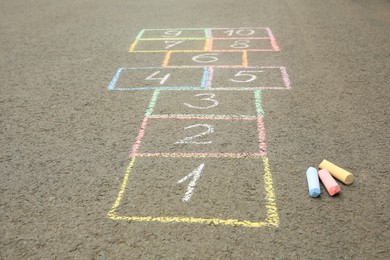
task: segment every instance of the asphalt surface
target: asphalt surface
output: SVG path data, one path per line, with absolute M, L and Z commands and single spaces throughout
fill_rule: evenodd
M 1 3 L 0 28 L 0 123 L 0 259 L 390 259 L 389 140 L 390 2 L 385 0 L 310 1 L 306 0 L 286 1 L 150 1 L 12 1 L 6 0 Z M 106 88 L 120 67 L 156 67 L 164 63 L 164 53 L 129 53 L 128 49 L 142 29 L 193 28 L 237 28 L 270 27 L 281 51 L 247 53 L 248 66 L 277 66 L 286 68 L 292 89 L 266 89 L 254 95 L 252 91 L 207 91 L 208 97 L 203 90 L 165 90 L 158 93 L 148 90 L 114 91 Z M 348 186 L 341 184 L 342 193 L 330 198 L 323 186 L 320 198 L 309 198 L 305 174 L 308 166 L 317 166 L 324 158 L 354 173 L 356 181 Z M 218 100 L 218 106 L 202 114 L 224 114 L 231 118 L 245 115 L 250 119 L 218 120 L 214 118 L 149 118 L 145 131 L 145 115 L 187 115 L 193 113 L 183 103 L 202 106 L 214 104 Z M 202 71 L 190 68 L 174 84 L 199 82 Z M 214 83 L 221 87 L 236 87 L 225 79 L 238 71 L 220 69 L 222 74 L 215 73 Z M 121 86 L 144 86 L 143 79 L 128 73 Z M 171 55 L 171 64 L 188 65 L 192 53 Z M 241 58 L 220 54 L 219 65 L 235 65 Z M 197 181 L 189 202 L 184 201 L 190 179 Z M 194 139 L 201 145 L 194 147 L 186 137 L 207 133 Z M 143 153 L 145 157 L 129 158 L 129 153 Z M 224 49 L 230 44 L 221 43 L 214 46 Z M 144 43 L 145 50 L 155 46 Z M 224 153 L 227 157 L 209 156 Z M 256 131 L 264 129 L 264 137 Z M 261 103 L 256 97 L 261 92 Z

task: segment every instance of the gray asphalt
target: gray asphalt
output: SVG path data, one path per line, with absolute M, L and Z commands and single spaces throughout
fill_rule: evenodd
M 272 1 L 191 1 L 185 0 L 151 1 L 47 1 L 43 0 L 25 1 L 3 0 L 0 12 L 0 123 L 0 259 L 390 259 L 389 152 L 390 1 L 386 0 Z M 250 66 L 285 66 L 291 82 L 291 90 L 263 90 L 262 97 L 267 150 L 278 221 L 277 225 L 250 227 L 212 223 L 112 220 L 108 215 L 121 189 L 130 160 L 129 154 L 138 134 L 153 91 L 109 91 L 107 87 L 119 67 L 161 66 L 164 56 L 160 53 L 129 53 L 128 48 L 142 29 L 186 28 L 234 28 L 239 27 L 270 27 L 276 39 L 281 52 L 252 52 L 247 55 Z M 134 164 L 134 177 L 117 212 L 122 214 L 167 215 L 173 217 L 184 212 L 196 217 L 251 220 L 264 219 L 267 213 L 263 197 L 259 198 L 260 208 L 256 208 L 257 191 L 264 195 L 264 180 L 256 175 L 256 159 L 205 159 L 205 168 L 194 196 L 212 189 L 212 194 L 190 209 L 186 208 L 180 200 L 172 204 L 170 196 L 181 196 L 185 190 L 167 191 L 169 177 L 177 181 L 200 165 L 200 158 L 140 158 Z M 309 199 L 305 173 L 308 166 L 316 166 L 325 158 L 354 173 L 355 181 L 350 186 L 341 185 L 342 193 L 330 198 L 323 186 L 320 198 Z M 249 122 L 237 123 L 236 132 L 227 130 L 221 134 L 214 134 L 216 142 L 228 152 L 238 149 L 243 152 L 252 147 L 256 138 L 256 126 Z M 145 140 L 153 140 L 140 148 L 142 152 L 172 152 L 169 146 L 175 139 L 169 122 L 165 125 L 156 119 L 147 132 Z M 211 92 L 220 95 L 221 106 L 230 114 L 255 113 L 247 91 L 235 93 Z M 156 104 L 156 112 L 173 113 L 182 99 L 202 92 L 165 91 L 159 100 L 170 100 Z M 198 72 L 186 75 L 188 82 L 197 82 Z M 223 143 L 232 132 L 242 135 L 233 136 L 232 143 Z M 175 58 L 177 63 L 185 64 L 185 55 Z M 215 129 L 225 129 L 226 122 L 218 122 Z M 234 208 L 222 198 L 229 198 L 236 203 Z M 162 134 L 156 140 L 149 133 Z M 163 177 L 168 168 L 172 176 Z M 154 175 L 136 175 L 152 171 Z M 146 193 L 155 187 L 157 193 Z M 144 84 L 135 78 L 135 84 Z

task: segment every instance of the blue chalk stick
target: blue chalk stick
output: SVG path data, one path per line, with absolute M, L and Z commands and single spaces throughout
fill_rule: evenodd
M 312 197 L 317 197 L 321 194 L 319 180 L 317 169 L 313 167 L 309 167 L 306 172 L 307 181 L 308 181 L 309 192 L 309 196 Z

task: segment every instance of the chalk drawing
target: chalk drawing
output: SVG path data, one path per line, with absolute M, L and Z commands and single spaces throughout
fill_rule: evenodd
M 245 69 L 246 68 L 248 67 L 248 63 L 247 50 L 246 50 L 242 52 L 242 65 Z
M 106 88 L 109 90 L 119 90 L 123 91 L 136 90 L 154 90 L 158 89 L 165 90 L 193 90 L 191 89 L 200 90 L 206 88 L 208 77 L 208 67 L 199 67 L 197 72 L 201 79 L 199 79 L 200 83 L 195 84 L 191 86 L 179 85 L 177 82 L 177 80 L 183 81 L 182 83 L 188 82 L 188 77 L 194 75 L 193 68 L 175 68 L 153 67 L 131 67 L 129 68 L 119 68 L 115 74 L 113 78 Z M 130 77 L 127 75 L 131 75 L 131 79 L 133 80 L 137 79 L 137 83 L 128 83 L 126 84 L 122 83 L 118 83 L 121 77 Z M 159 82 L 154 86 L 147 86 L 147 81 L 153 82 L 154 81 Z M 146 72 L 152 70 L 154 71 L 146 76 L 142 76 Z M 142 85 L 142 80 L 145 80 L 145 86 Z M 168 79 L 175 78 L 176 82 L 171 80 Z M 123 85 L 128 87 L 120 87 Z M 166 84 L 170 82 L 173 84 Z
M 192 57 L 192 60 L 198 63 L 212 63 L 218 61 L 218 57 L 217 59 L 216 55 L 217 57 L 218 53 L 205 53 L 207 54 L 203 54 Z
M 230 47 L 240 49 L 247 48 L 251 47 L 249 45 L 250 41 L 248 40 L 236 40 L 233 45 L 230 45 Z
M 231 81 L 239 83 L 248 82 L 250 82 L 257 79 L 257 76 L 254 74 L 251 73 L 260 73 L 264 71 L 260 70 L 259 71 L 253 70 L 241 70 L 235 74 L 234 77 L 249 77 L 249 78 L 244 80 L 228 79 Z
M 209 69 L 205 67 L 204 70 L 204 71 L 201 83 L 201 88 L 203 89 L 207 88 L 208 81 L 209 75 Z
M 185 42 L 183 41 L 165 41 L 166 45 L 165 49 L 168 49 L 179 44 Z
M 170 73 L 166 74 L 163 78 L 154 78 L 155 75 L 156 77 L 156 75 L 161 73 L 161 71 L 157 71 L 155 72 L 146 78 L 145 80 L 160 80 L 159 84 L 161 85 L 165 83 L 165 82 L 169 77 L 171 75 Z
M 260 51 L 281 51 L 270 28 L 255 28 L 189 28 L 167 29 L 144 29 L 138 34 L 135 41 L 131 45 L 128 52 L 166 52 L 172 47 L 178 44 L 179 41 L 205 40 L 204 52 L 208 52 L 212 51 L 219 52 L 235 52 L 245 48 L 246 49 L 253 52 Z M 168 44 L 166 48 L 162 49 L 151 49 L 147 50 L 139 49 L 136 50 L 136 46 L 142 41 L 151 40 L 167 40 L 165 39 L 173 40 L 172 45 Z M 213 49 L 213 40 L 237 40 L 234 44 L 229 46 L 234 49 Z M 256 48 L 249 49 L 249 42 L 252 40 L 269 40 L 272 49 Z M 171 50 L 174 52 L 200 52 L 201 50 L 190 48 L 189 49 L 177 50 Z M 213 37 L 213 31 L 217 32 L 222 30 L 222 35 Z M 153 36 L 153 31 L 163 33 L 155 34 Z M 152 36 L 144 35 L 148 33 L 152 33 Z M 268 35 L 266 37 L 262 34 Z
M 202 54 L 191 56 L 193 57 L 188 57 L 188 55 L 182 55 L 187 52 L 181 52 L 171 51 L 167 52 L 164 58 L 162 63 L 162 67 L 173 68 L 197 68 L 212 67 L 231 68 L 248 67 L 247 50 L 235 50 L 231 52 L 229 51 L 224 52 L 216 51 L 204 53 L 197 51 L 187 53 L 202 53 Z M 231 63 L 233 59 L 237 64 L 235 65 L 225 65 L 222 63 Z M 172 61 L 173 56 L 177 57 Z M 181 55 L 183 59 L 178 59 Z
M 250 29 L 241 29 L 237 30 L 228 30 L 223 32 L 229 36 L 233 36 L 233 34 L 235 34 L 239 36 L 249 36 L 254 34 L 255 32 L 254 30 Z
M 205 89 L 234 91 L 237 90 L 284 89 L 291 90 L 291 85 L 286 68 L 282 66 L 267 66 L 253 67 L 237 66 L 210 65 L 206 66 L 174 66 L 152 67 L 126 68 L 119 68 L 110 82 L 107 87 L 108 90 L 120 90 L 124 91 L 135 90 L 153 90 L 157 89 L 166 90 L 200 90 Z M 229 87 L 224 84 L 221 86 L 213 86 L 213 82 L 215 71 L 218 73 L 221 69 L 240 69 L 240 68 L 245 70 L 238 70 L 229 81 L 237 83 L 248 83 L 255 82 L 261 72 L 266 73 L 271 72 L 271 70 L 278 70 L 280 74 L 279 78 L 275 77 L 275 85 L 260 85 L 248 87 L 243 86 L 241 87 Z M 163 69 L 202 69 L 203 72 L 200 84 L 191 86 L 183 86 L 167 85 L 165 84 L 171 76 L 172 74 Z M 145 80 L 151 81 L 155 80 L 160 82 L 155 86 L 145 86 L 117 87 L 118 81 L 124 71 L 134 71 L 136 70 L 155 70 L 154 72 L 145 78 Z M 166 76 L 155 77 L 161 73 Z M 247 60 L 243 59 L 243 63 L 246 64 Z M 283 84 L 277 83 L 281 80 Z M 183 72 L 175 72 L 179 74 Z M 136 73 L 133 77 L 137 77 Z M 217 57 L 211 56 L 211 57 L 215 58 Z
M 205 164 L 203 163 L 202 163 L 195 169 L 190 173 L 178 181 L 176 182 L 179 184 L 180 184 L 184 182 L 189 178 L 192 178 L 187 187 L 187 190 L 183 198 L 182 199 L 183 202 L 188 202 L 191 198 L 196 185 L 196 183 L 199 178 Z
M 142 40 L 149 39 L 157 38 L 168 39 L 189 38 L 209 38 L 208 33 L 209 28 L 169 28 L 165 29 L 144 29 L 137 35 L 136 39 Z
M 243 157 L 247 156 L 252 157 L 263 157 L 267 156 L 266 150 L 265 129 L 263 119 L 259 117 L 252 117 L 248 118 L 238 117 L 227 117 L 219 116 L 215 117 L 207 116 L 173 116 L 153 115 L 151 116 L 145 116 L 143 121 L 141 124 L 139 133 L 129 155 L 131 157 L 143 156 L 168 157 L 183 157 L 183 155 L 189 155 L 186 157 L 196 157 L 206 154 L 211 157 Z M 230 121 L 228 120 L 237 121 L 255 121 L 257 126 L 258 138 L 257 142 L 258 144 L 258 151 L 254 152 L 233 153 L 229 152 L 222 152 L 218 153 L 210 152 L 195 153 L 191 152 L 173 152 L 169 153 L 151 152 L 139 152 L 142 143 L 145 136 L 147 125 L 149 120 L 155 120 L 157 119 L 164 120 L 168 119 L 191 120 L 219 120 Z M 203 127 L 207 130 L 192 136 L 186 137 L 183 139 L 175 142 L 175 144 L 184 144 L 205 145 L 212 144 L 213 140 L 199 141 L 193 139 L 202 138 L 215 132 L 214 126 L 210 124 L 196 124 L 185 127 L 184 130 Z M 245 149 L 251 150 L 254 148 L 247 147 Z M 153 110 L 149 105 L 148 111 Z M 210 147 L 206 150 L 212 149 Z M 152 135 L 150 138 L 154 138 Z
M 163 35 L 161 36 L 164 37 L 175 37 L 179 36 L 182 32 L 183 31 L 165 31 Z
M 117 197 L 107 216 L 113 220 L 154 222 L 169 223 L 188 223 L 226 225 L 248 227 L 279 227 L 279 220 L 273 183 L 267 153 L 265 127 L 263 118 L 264 114 L 261 102 L 263 89 L 291 89 L 291 84 L 285 66 L 263 66 L 257 67 L 249 66 L 248 53 L 258 51 L 280 51 L 280 48 L 270 28 L 266 27 L 245 27 L 243 28 L 184 28 L 144 29 L 139 32 L 134 41 L 130 46 L 129 52 L 165 52 L 161 67 L 119 68 L 106 88 L 110 90 L 154 90 L 139 131 L 130 153 L 130 162 L 126 172 Z M 120 206 L 133 168 L 138 157 L 144 157 L 177 158 L 230 158 L 234 159 L 251 158 L 261 161 L 264 172 L 263 177 L 265 189 L 265 197 L 267 214 L 264 221 L 210 218 L 203 218 L 180 216 L 119 216 L 116 212 Z M 165 120 L 170 119 L 193 120 L 239 120 L 256 122 L 257 142 L 254 151 L 234 152 L 186 152 L 182 145 L 207 145 L 206 147 L 215 145 L 212 138 L 216 133 L 214 124 L 198 123 L 184 127 L 183 130 L 202 129 L 198 133 L 175 142 L 184 152 L 178 148 L 177 152 L 140 152 L 141 145 L 145 137 L 149 122 L 156 119 Z M 168 90 L 201 90 L 205 91 L 214 90 L 234 91 L 239 90 L 248 90 L 253 91 L 256 115 L 222 114 L 181 113 L 173 114 L 153 114 L 160 92 Z M 142 72 L 146 70 L 152 70 L 143 80 L 151 82 L 156 82 L 156 86 L 136 85 L 128 87 L 117 87 L 118 82 L 124 71 Z M 181 102 L 185 107 L 197 110 L 206 110 L 216 107 L 220 104 L 214 93 L 205 92 L 194 94 L 198 102 Z M 168 69 L 187 70 L 191 71 L 198 68 L 204 70 L 199 79 L 199 85 L 180 85 L 171 83 L 175 73 Z M 191 199 L 205 164 L 203 161 L 197 168 L 184 177 L 177 181 L 177 185 L 188 182 L 187 189 L 181 201 L 188 203 Z M 279 70 L 280 75 L 274 80 L 284 82 L 277 84 L 263 84 L 253 85 L 253 83 L 260 82 L 264 74 L 273 69 Z M 233 84 L 237 86 L 225 84 L 220 86 L 220 71 L 235 70 L 231 76 L 223 79 Z M 194 53 L 189 62 L 181 64 L 183 59 L 171 58 L 180 53 Z M 241 55 L 238 64 L 232 64 L 233 56 L 227 55 Z M 261 47 L 260 42 L 271 44 L 269 49 Z M 204 40 L 203 50 L 194 49 L 196 40 L 198 49 Z
M 211 225 L 222 225 L 253 228 L 259 228 L 264 227 L 275 228 L 279 226 L 279 217 L 277 212 L 276 199 L 275 193 L 273 187 L 272 175 L 270 171 L 269 162 L 268 158 L 261 158 L 260 160 L 262 163 L 264 172 L 263 177 L 265 192 L 265 197 L 266 217 L 264 221 L 260 220 L 256 221 L 250 220 L 212 218 L 189 217 L 183 216 L 122 216 L 117 214 L 117 211 L 120 206 L 130 178 L 132 174 L 132 170 L 136 161 L 136 157 L 132 158 L 126 170 L 124 178 L 118 194 L 110 210 L 107 215 L 111 220 L 126 221 L 149 222 L 172 223 L 187 223 Z
M 208 75 L 208 77 L 205 87 L 206 89 L 210 89 L 212 86 L 212 82 L 213 78 L 214 68 L 210 67 L 208 67 L 208 72 L 207 70 Z
M 161 66 L 163 67 L 167 67 L 172 53 L 172 51 L 168 51 L 165 56 L 165 57 Z
M 252 116 L 248 117 L 243 115 L 232 116 L 226 115 L 207 115 L 209 114 L 201 116 L 191 115 L 174 116 L 176 115 L 152 115 L 148 117 L 151 119 L 186 119 L 190 120 L 195 119 L 214 120 L 236 120 L 249 121 L 253 121 L 257 120 L 257 116 Z
M 235 90 L 241 88 L 241 90 L 257 90 L 274 89 L 287 90 L 291 89 L 290 80 L 285 67 L 281 66 L 265 66 L 253 67 L 249 66 L 249 67 L 243 69 L 229 68 L 224 68 L 214 67 L 212 72 L 208 72 L 212 80 L 209 81 L 206 87 L 207 89 L 218 90 Z M 237 87 L 231 87 L 227 84 L 230 82 L 234 82 Z
M 153 112 L 155 106 L 159 95 L 160 94 L 160 90 L 155 90 L 153 93 L 152 97 L 150 101 L 147 109 L 145 113 L 145 117 L 151 116 Z
M 194 96 L 199 97 L 206 96 L 206 98 L 203 98 L 200 100 L 205 101 L 210 101 L 212 104 L 208 106 L 205 106 L 201 107 L 192 105 L 188 103 L 183 103 L 185 106 L 196 109 L 207 109 L 212 108 L 218 106 L 219 102 L 218 101 L 214 99 L 215 95 L 216 94 L 210 93 L 200 93 L 202 94 L 197 94 Z
M 189 126 L 188 126 L 184 128 L 185 130 L 194 128 L 199 127 L 203 127 L 207 128 L 207 130 L 198 134 L 188 137 L 186 137 L 183 139 L 179 141 L 175 142 L 175 144 L 210 144 L 213 142 L 211 141 L 193 141 L 193 139 L 198 138 L 200 138 L 210 134 L 214 133 L 214 128 L 212 125 L 206 124 L 197 124 Z
M 261 92 L 260 90 L 256 90 L 254 91 L 255 99 L 255 104 L 257 115 L 260 119 L 261 118 L 264 116 L 264 112 L 262 108 L 261 101 Z
M 270 28 L 266 28 L 266 30 L 270 38 L 271 42 L 271 44 L 274 50 L 276 51 L 280 51 L 280 49 L 272 32 Z

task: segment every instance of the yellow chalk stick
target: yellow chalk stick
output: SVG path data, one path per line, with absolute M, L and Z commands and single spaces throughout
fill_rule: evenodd
M 351 173 L 341 168 L 326 160 L 324 160 L 320 163 L 319 168 L 328 170 L 333 177 L 339 180 L 345 184 L 348 185 L 352 183 L 354 179 L 354 175 Z

